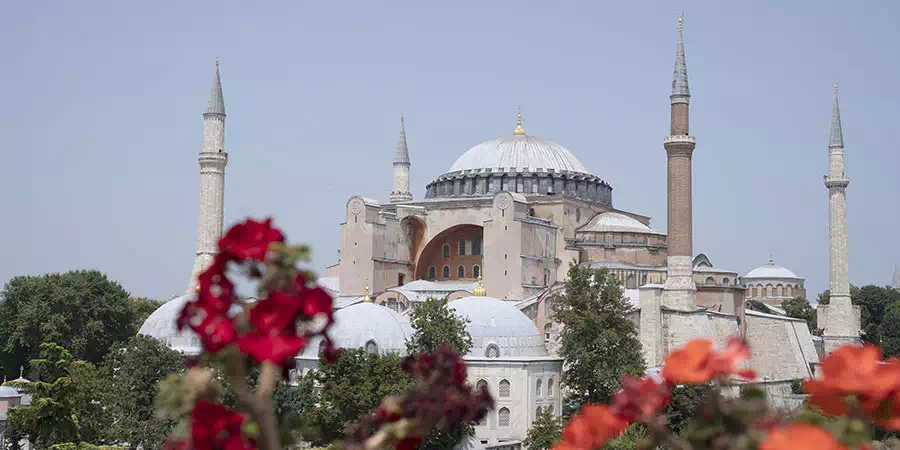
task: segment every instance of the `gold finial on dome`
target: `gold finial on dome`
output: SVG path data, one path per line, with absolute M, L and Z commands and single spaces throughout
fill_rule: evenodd
M 517 135 L 525 135 L 525 131 L 523 127 L 522 126 L 522 121 L 521 110 L 520 105 L 517 105 L 517 126 L 512 134 Z
M 774 265 L 773 258 L 772 254 L 770 254 L 769 263 L 769 265 Z
M 362 301 L 365 302 L 371 302 L 372 300 L 370 296 L 369 295 L 369 285 L 368 280 L 367 278 L 365 282 L 364 293 L 364 297 Z
M 486 296 L 486 292 L 484 288 L 483 289 L 482 279 L 483 281 L 482 276 L 480 272 L 477 281 L 477 285 L 473 290 L 472 294 L 474 295 L 472 296 Z

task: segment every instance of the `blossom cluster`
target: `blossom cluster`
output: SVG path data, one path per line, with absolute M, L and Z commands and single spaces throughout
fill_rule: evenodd
M 333 355 L 333 346 L 324 331 L 333 321 L 332 299 L 322 288 L 311 285 L 301 273 L 288 264 L 273 249 L 274 244 L 284 244 L 284 235 L 272 226 L 270 219 L 262 222 L 251 220 L 233 226 L 218 242 L 219 252 L 207 270 L 198 276 L 198 285 L 195 299 L 187 303 L 179 315 L 177 323 L 179 328 L 189 327 L 198 335 L 206 353 L 215 353 L 232 344 L 236 344 L 241 352 L 249 355 L 258 362 L 270 362 L 280 366 L 290 362 L 315 334 L 321 334 L 325 338 L 327 355 Z M 267 290 L 267 295 L 250 308 L 248 316 L 249 328 L 242 330 L 231 313 L 236 303 L 235 287 L 228 275 L 229 265 L 243 266 L 250 277 L 260 279 L 267 276 L 274 279 L 268 271 L 281 273 L 280 283 Z M 326 325 L 318 330 L 298 331 L 303 323 L 311 324 L 316 317 L 323 317 Z M 260 270 L 260 265 L 267 266 L 266 273 Z
M 409 356 L 402 363 L 402 369 L 417 380 L 413 389 L 399 396 L 385 398 L 373 414 L 365 419 L 348 433 L 344 448 L 351 449 L 382 448 L 394 447 L 398 450 L 411 450 L 417 447 L 425 434 L 432 430 L 455 431 L 464 425 L 476 423 L 484 418 L 489 410 L 493 408 L 494 402 L 486 386 L 477 391 L 467 382 L 467 371 L 466 364 L 459 355 L 449 350 L 445 344 L 432 353 L 421 353 Z

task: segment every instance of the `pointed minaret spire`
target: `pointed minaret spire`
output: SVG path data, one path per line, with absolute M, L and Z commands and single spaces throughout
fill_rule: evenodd
M 410 163 L 405 129 L 404 118 L 401 112 L 400 121 L 400 132 L 396 148 L 396 156 L 394 162 L 406 163 Z
M 843 148 L 844 146 L 842 132 L 842 128 L 840 116 L 840 112 L 838 98 L 838 84 L 836 80 L 833 86 L 834 90 L 834 100 L 832 114 L 831 128 L 829 138 L 829 148 Z
M 673 77 L 671 99 L 671 103 L 689 103 L 690 95 L 686 65 L 683 32 L 683 12 L 678 18 L 678 31 L 675 66 Z
M 207 114 L 218 114 L 225 115 L 224 99 L 219 70 L 219 59 L 216 57 L 216 71 L 214 80 L 210 90 L 209 100 L 205 112 Z
M 391 202 L 396 202 L 411 201 L 413 197 L 409 189 L 410 161 L 406 135 L 404 117 L 401 112 L 400 121 L 400 134 L 397 142 L 395 159 L 393 163 L 393 190 L 390 195 Z

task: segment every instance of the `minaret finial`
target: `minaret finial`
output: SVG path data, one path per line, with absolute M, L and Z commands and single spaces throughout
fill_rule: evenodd
M 838 81 L 835 81 L 833 87 L 835 95 L 839 94 L 838 93 Z
M 773 258 L 772 254 L 770 253 L 769 261 L 769 265 L 774 265 Z
M 517 126 L 512 134 L 517 135 L 524 135 L 526 134 L 524 129 L 522 125 L 522 121 L 521 110 L 520 105 L 517 105 Z
M 216 64 L 216 68 L 218 69 L 220 64 L 220 60 L 219 57 L 216 57 L 215 64 Z
M 685 13 L 681 12 L 678 17 L 678 30 L 680 34 L 683 30 L 683 20 L 684 14 Z
M 477 279 L 477 286 L 473 289 L 473 293 L 472 291 L 473 296 L 486 296 L 486 292 L 483 286 L 482 280 L 483 281 L 481 272 L 479 272 L 479 275 Z
M 368 280 L 367 278 L 365 282 L 364 293 L 364 297 L 362 301 L 365 302 L 371 302 L 372 300 L 370 296 L 369 295 L 369 285 Z

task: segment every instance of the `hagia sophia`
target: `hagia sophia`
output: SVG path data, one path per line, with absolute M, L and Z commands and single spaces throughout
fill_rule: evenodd
M 465 356 L 472 385 L 487 385 L 497 400 L 497 408 L 475 429 L 476 439 L 484 448 L 517 450 L 535 418 L 543 411 L 560 415 L 565 387 L 558 384 L 564 363 L 556 351 L 560 326 L 550 314 L 553 297 L 565 292 L 567 273 L 572 263 L 607 269 L 619 279 L 632 307 L 629 318 L 637 325 L 648 373 L 657 371 L 665 354 L 693 338 L 704 337 L 722 345 L 734 334 L 747 338 L 754 354 L 748 365 L 759 374 L 761 383 L 789 404 L 791 380 L 814 377 L 821 357 L 841 343 L 859 341 L 859 309 L 850 304 L 844 191 L 850 183 L 843 170 L 843 143 L 836 87 L 828 150 L 829 172 L 824 179 L 829 201 L 831 304 L 818 306 L 818 321 L 824 336 L 812 336 L 805 322 L 780 313 L 779 305 L 786 299 L 806 295 L 803 278 L 772 260 L 745 273 L 715 266 L 711 257 L 693 250 L 692 179 L 692 160 L 697 141 L 689 132 L 690 95 L 682 23 L 679 17 L 671 96 L 671 125 L 667 135 L 660 134 L 667 158 L 668 206 L 666 233 L 655 229 L 649 217 L 614 202 L 612 186 L 580 162 L 573 151 L 553 141 L 529 134 L 519 113 L 514 127 L 463 152 L 451 167 L 428 182 L 423 199 L 414 197 L 409 181 L 414 165 L 402 116 L 393 162 L 393 190 L 376 201 L 369 192 L 349 197 L 340 226 L 339 259 L 318 282 L 334 295 L 337 321 L 330 335 L 340 347 L 364 348 L 371 353 L 405 353 L 405 341 L 412 333 L 407 313 L 426 297 L 447 297 L 449 308 L 470 321 L 467 328 L 473 339 L 473 349 Z M 199 341 L 190 331 L 176 332 L 175 317 L 194 290 L 195 279 L 213 257 L 223 225 L 224 176 L 229 156 L 225 150 L 225 105 L 218 65 L 204 117 L 204 143 L 199 157 L 201 180 L 197 257 L 186 295 L 168 301 L 149 317 L 140 331 L 186 353 L 200 352 Z M 296 358 L 298 368 L 291 376 L 301 377 L 318 366 L 315 341 Z M 752 299 L 772 307 L 768 313 L 746 307 Z

